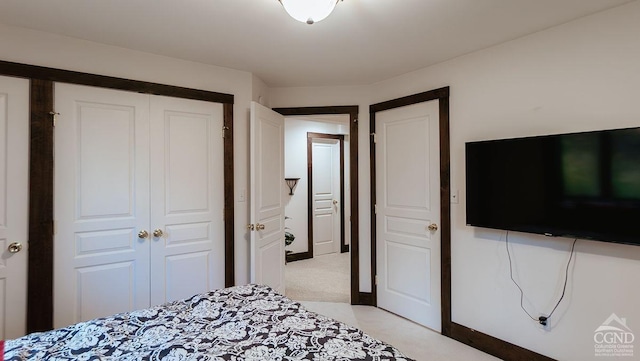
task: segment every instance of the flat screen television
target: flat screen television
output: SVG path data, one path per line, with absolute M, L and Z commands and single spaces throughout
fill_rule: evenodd
M 640 245 L 640 127 L 566 134 L 470 142 L 466 143 L 466 223 L 472 226 L 558 236 Z

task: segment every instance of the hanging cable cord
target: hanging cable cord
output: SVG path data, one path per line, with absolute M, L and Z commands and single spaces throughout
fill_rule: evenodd
M 540 316 L 537 318 L 533 317 L 525 308 L 523 304 L 524 292 L 517 282 L 515 280 L 513 276 L 513 269 L 511 255 L 509 248 L 509 230 L 506 233 L 506 248 L 508 256 L 509 264 L 510 277 L 512 281 L 520 291 L 520 306 L 525 313 L 534 321 L 538 322 L 544 326 L 547 326 L 547 321 L 552 315 L 555 311 L 563 299 L 564 298 L 568 281 L 568 275 L 569 269 L 574 253 L 576 243 L 578 239 L 574 239 L 572 244 L 570 256 L 566 266 L 565 273 L 565 277 L 563 289 L 560 297 L 558 301 L 555 305 L 551 312 L 546 316 Z

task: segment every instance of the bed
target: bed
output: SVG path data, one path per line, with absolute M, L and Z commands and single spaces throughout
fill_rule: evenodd
M 7 340 L 4 345 L 4 360 L 221 360 L 249 360 L 254 361 L 287 360 L 410 360 L 394 347 L 371 337 L 356 328 L 306 310 L 302 305 L 277 293 L 267 286 L 257 285 L 247 285 L 227 288 L 197 295 L 190 298 L 150 308 L 97 319 L 46 332 L 31 334 L 15 340 Z

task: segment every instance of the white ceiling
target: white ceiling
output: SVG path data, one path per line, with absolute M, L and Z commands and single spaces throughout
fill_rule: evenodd
M 288 16 L 277 0 L 0 0 L 0 23 L 39 30 L 152 53 L 252 72 L 272 87 L 350 85 L 370 84 L 535 32 L 587 15 L 626 3 L 632 0 L 345 0 L 338 3 L 333 14 L 323 21 L 312 25 L 297 22 Z

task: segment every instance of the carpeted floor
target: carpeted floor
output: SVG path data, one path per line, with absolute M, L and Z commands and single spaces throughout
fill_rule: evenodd
M 285 266 L 286 288 L 286 296 L 291 299 L 298 301 L 309 301 L 350 303 L 350 277 L 349 252 L 339 254 L 335 253 L 326 255 L 317 256 L 312 259 L 290 262 Z
M 371 336 L 391 344 L 410 357 L 418 361 L 424 360 L 435 361 L 500 361 L 498 359 L 454 340 L 422 326 L 378 308 L 367 306 L 357 306 L 341 303 L 301 301 L 301 303 L 309 310 L 338 320 L 347 324 L 359 328 Z

